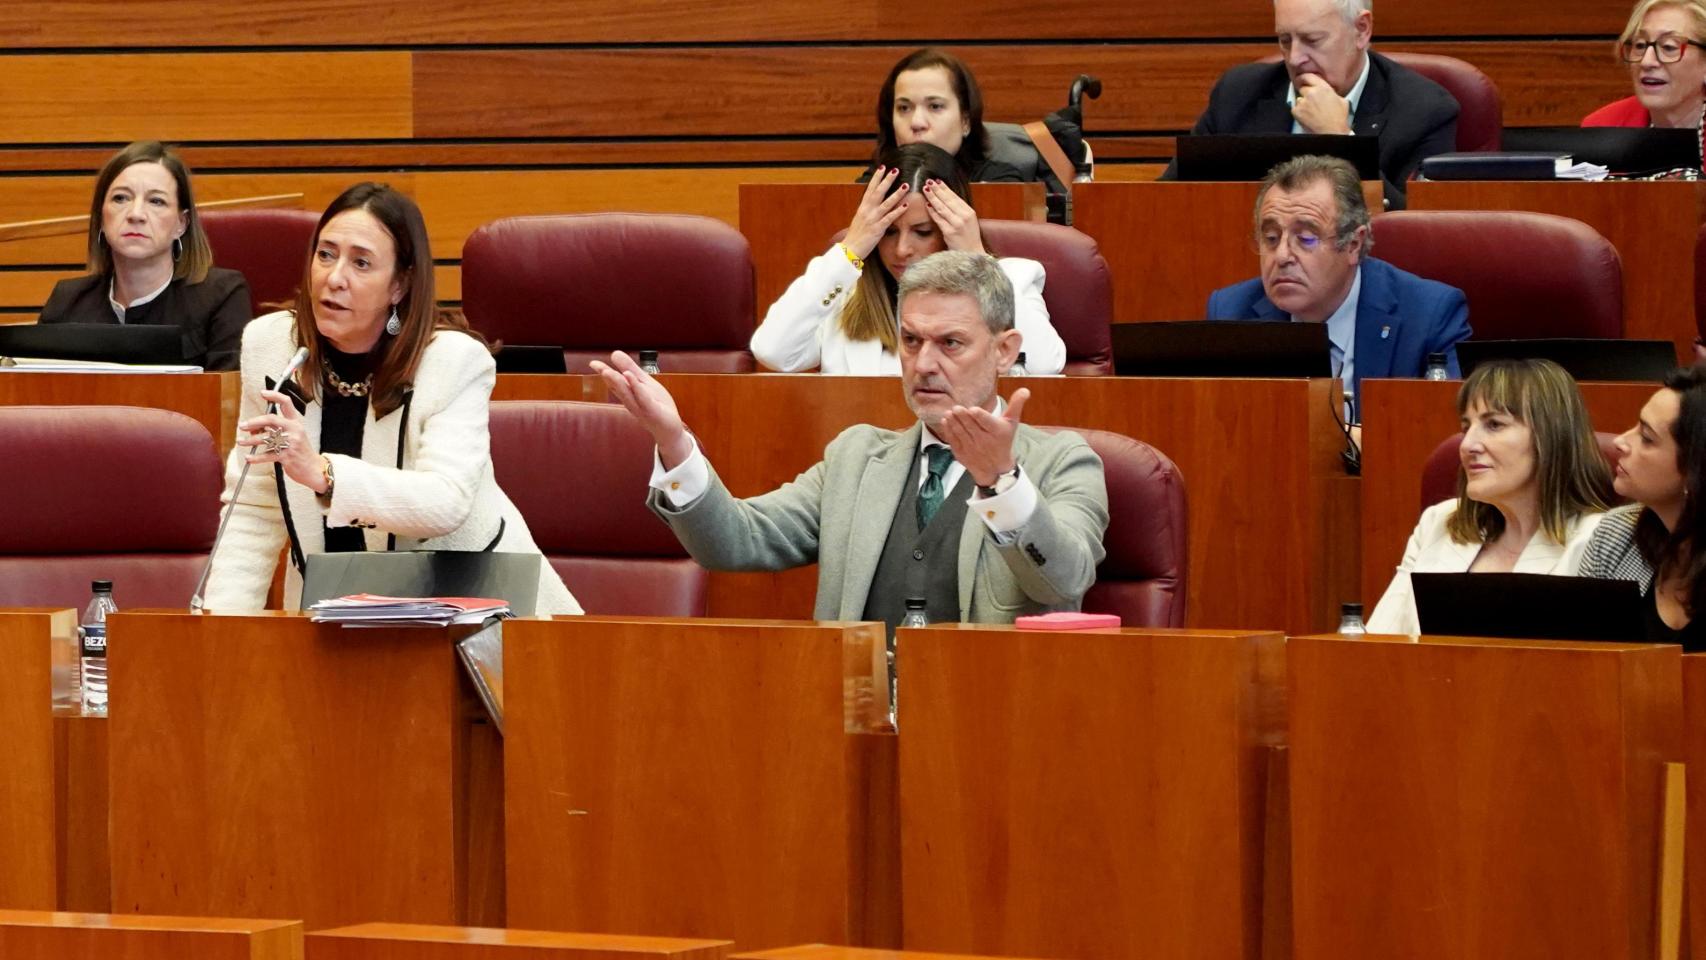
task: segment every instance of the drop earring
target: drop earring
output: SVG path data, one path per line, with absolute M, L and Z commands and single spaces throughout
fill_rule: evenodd
M 172 248 L 172 257 L 175 262 L 181 260 L 183 253 L 183 246 L 181 238 L 174 238 Z
M 394 305 L 385 325 L 385 332 L 390 335 L 397 336 L 401 331 L 402 325 Z

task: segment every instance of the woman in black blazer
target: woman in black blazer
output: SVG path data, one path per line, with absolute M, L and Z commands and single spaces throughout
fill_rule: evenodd
M 211 370 L 237 370 L 242 329 L 252 316 L 247 282 L 238 271 L 212 267 L 212 253 L 196 213 L 188 168 L 174 152 L 157 141 L 132 143 L 108 161 L 97 178 L 90 211 L 87 276 L 58 282 L 40 313 L 39 323 L 105 323 L 177 325 L 181 330 L 184 358 Z

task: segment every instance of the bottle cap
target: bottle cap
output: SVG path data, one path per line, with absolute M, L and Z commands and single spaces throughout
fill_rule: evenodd
M 1026 354 L 1024 351 L 1020 351 L 1017 355 L 1016 362 L 1019 365 L 1025 365 L 1026 361 Z
M 904 602 L 906 610 L 925 610 L 927 606 L 927 601 L 923 598 L 906 598 Z
M 1363 604 L 1359 603 L 1341 603 L 1341 616 L 1355 616 L 1359 618 L 1363 617 Z
M 112 580 L 93 580 L 91 589 L 95 592 L 111 592 L 113 588 Z
M 639 363 L 657 363 L 659 356 L 659 351 L 655 350 L 639 350 Z
M 1429 352 L 1426 357 L 1426 364 L 1430 366 L 1444 366 L 1446 363 L 1446 354 L 1442 352 Z

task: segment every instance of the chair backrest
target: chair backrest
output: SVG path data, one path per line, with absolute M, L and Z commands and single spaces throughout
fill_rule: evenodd
M 980 225 L 984 236 L 997 255 L 1027 258 L 1041 262 L 1045 271 L 1044 298 L 1052 323 L 1067 347 L 1066 375 L 1112 375 L 1111 350 L 1112 290 L 1111 272 L 1094 239 L 1073 228 L 1054 224 L 1019 221 L 985 220 Z
M 664 372 L 750 372 L 755 365 L 747 346 L 755 327 L 753 266 L 746 238 L 732 227 L 713 218 L 683 215 L 612 213 L 504 218 L 477 228 L 464 245 L 462 259 L 462 307 L 473 329 L 511 345 L 561 345 L 570 372 L 587 372 L 589 361 L 606 357 L 611 350 L 657 349 Z
M 1695 309 L 1697 332 L 1701 339 L 1706 340 L 1706 224 L 1698 231 L 1695 255 Z
M 1457 101 L 1460 107 L 1456 138 L 1456 151 L 1496 151 L 1501 149 L 1503 120 L 1502 97 L 1499 90 L 1489 77 L 1472 64 L 1456 58 L 1434 54 L 1381 51 L 1389 58 L 1444 87 Z
M 1619 338 L 1623 335 L 1623 280 L 1620 256 L 1611 243 L 1589 225 L 1577 220 L 1548 214 L 1512 211 L 1405 211 L 1382 214 L 1373 219 L 1374 257 L 1415 274 L 1462 289 L 1467 299 L 1473 339 L 1484 340 L 1560 337 Z
M 286 209 L 231 209 L 207 211 L 199 215 L 217 266 L 240 271 L 248 282 L 252 316 L 267 312 L 262 304 L 292 301 L 301 283 L 319 215 L 310 211 Z
M 111 406 L 0 406 L 0 451 L 4 451 L 5 468 L 0 470 L 0 498 L 6 520 L 0 524 L 0 606 L 84 607 L 93 579 L 111 579 L 119 607 L 187 607 L 216 532 L 223 478 L 222 462 L 207 428 L 186 416 L 165 410 Z
M 1124 626 L 1183 627 L 1186 613 L 1188 509 L 1184 481 L 1176 466 L 1163 453 L 1144 443 L 1114 432 L 1078 428 L 1040 427 L 1048 431 L 1071 430 L 1084 438 L 1103 461 L 1111 521 L 1104 537 L 1106 556 L 1097 571 L 1096 582 L 1082 602 L 1084 611 L 1119 615 Z
M 587 613 L 613 615 L 705 616 L 709 573 L 689 558 L 671 531 L 645 507 L 654 448 L 650 435 L 620 405 L 559 401 L 503 401 L 490 404 L 491 454 L 497 483 L 523 515 L 535 541 Z
M 1421 477 L 1421 510 L 1457 495 L 1457 479 L 1460 461 L 1459 448 L 1464 435 L 1460 432 L 1443 440 L 1429 455 L 1424 464 Z M 1601 453 L 1609 465 L 1615 466 L 1621 455 L 1614 445 L 1615 434 L 1597 431 L 1595 435 Z

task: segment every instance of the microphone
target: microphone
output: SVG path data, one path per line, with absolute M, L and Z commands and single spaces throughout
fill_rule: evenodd
M 212 562 L 225 533 L 239 494 L 252 464 L 245 461 L 229 502 L 224 512 L 213 543 L 188 607 L 193 612 L 201 612 L 205 607 L 203 591 L 211 571 Z M 275 383 L 280 389 L 308 359 L 309 351 L 305 345 L 296 351 Z M 279 408 L 277 402 L 268 404 L 267 413 L 276 414 Z M 260 448 L 261 444 L 254 444 L 248 449 L 252 454 Z

